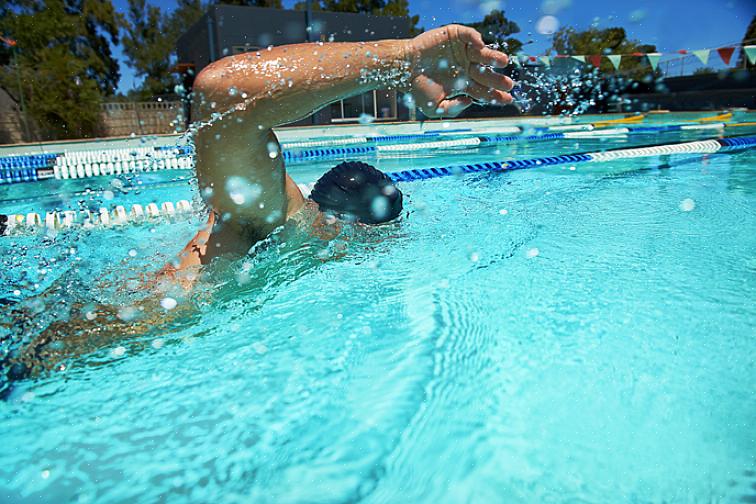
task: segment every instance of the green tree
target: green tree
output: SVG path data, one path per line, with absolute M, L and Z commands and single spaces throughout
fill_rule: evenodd
M 653 73 L 645 57 L 627 56 L 636 53 L 651 53 L 656 52 L 656 45 L 643 44 L 635 40 L 628 39 L 625 30 L 620 27 L 616 27 L 603 29 L 593 28 L 583 31 L 578 31 L 570 27 L 564 27 L 556 32 L 553 36 L 552 46 L 549 53 L 553 52 L 559 55 L 602 55 L 619 54 L 626 55 L 622 60 L 619 71 L 622 74 L 634 79 L 640 79 Z M 610 61 L 605 58 L 601 58 L 599 70 L 604 73 L 611 74 L 616 72 Z M 558 66 L 561 60 L 557 59 L 553 62 Z M 569 58 L 565 59 L 564 62 L 570 62 Z
M 468 24 L 470 27 L 474 28 L 480 32 L 485 43 L 490 44 L 501 44 L 504 51 L 509 54 L 517 54 L 520 50 L 523 44 L 517 39 L 510 36 L 520 32 L 520 29 L 516 22 L 509 20 L 501 10 L 494 9 L 484 17 L 482 21 Z
M 756 16 L 754 16 L 751 21 L 745 33 L 741 42 L 741 49 L 740 55 L 738 61 L 738 67 L 741 68 L 745 67 L 750 69 L 754 68 L 755 65 L 749 62 L 746 62 L 746 56 L 744 50 L 742 50 L 742 47 L 746 45 L 756 45 Z
M 203 15 L 204 7 L 199 0 L 180 0 L 175 11 L 170 14 L 163 13 L 158 7 L 147 5 L 145 0 L 128 0 L 129 7 L 124 26 L 123 46 L 128 65 L 134 69 L 137 77 L 144 78 L 137 94 L 142 99 L 149 99 L 154 96 L 172 93 L 179 80 L 171 71 L 176 59 L 175 51 L 178 38 Z
M 17 41 L 18 61 L 23 83 L 23 90 L 29 112 L 44 132 L 51 138 L 70 138 L 92 136 L 98 131 L 101 97 L 113 94 L 119 79 L 118 63 L 111 53 L 110 43 L 118 43 L 119 20 L 110 0 L 24 0 L 5 4 L 0 11 L 0 32 Z M 0 58 L 5 64 L 0 75 L 0 85 L 13 92 L 15 75 L 6 58 Z
M 407 17 L 409 20 L 409 34 L 413 36 L 417 35 L 425 30 L 418 26 L 419 20 L 419 15 L 410 15 L 408 0 L 389 0 L 379 13 L 384 16 Z

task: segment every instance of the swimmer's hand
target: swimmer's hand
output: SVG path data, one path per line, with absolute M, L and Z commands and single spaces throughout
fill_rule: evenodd
M 513 88 L 513 82 L 510 78 L 494 72 L 493 68 L 504 68 L 508 63 L 508 57 L 503 53 L 486 46 L 478 30 L 460 25 L 450 25 L 428 31 L 410 40 L 408 46 L 412 75 L 409 90 L 413 97 L 418 108 L 428 117 L 454 117 L 474 103 L 508 104 L 512 102 L 512 96 L 508 92 Z

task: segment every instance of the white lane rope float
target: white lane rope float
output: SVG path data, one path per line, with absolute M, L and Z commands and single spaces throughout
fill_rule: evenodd
M 732 137 L 719 139 L 630 148 L 625 148 L 589 153 L 567 154 L 549 157 L 418 169 L 387 173 L 390 178 L 396 182 L 408 182 L 448 176 L 489 171 L 505 171 L 568 164 L 612 161 L 622 159 L 662 156 L 702 154 L 713 154 L 718 152 L 748 149 L 756 147 L 756 136 L 748 137 Z M 86 228 L 116 226 L 153 220 L 163 217 L 174 219 L 181 215 L 193 215 L 192 204 L 187 200 L 182 200 L 177 203 L 164 202 L 160 206 L 152 202 L 144 207 L 135 204 L 129 213 L 123 206 L 117 206 L 113 209 L 101 208 L 98 212 L 80 211 L 47 212 L 44 217 L 34 212 L 10 215 L 0 215 L 0 234 L 22 234 L 26 232 L 37 232 L 41 229 L 63 230 L 71 228 L 78 224 Z M 314 184 L 298 184 L 303 193 L 308 196 Z
M 516 126 L 501 126 L 493 129 L 494 136 L 484 134 L 493 127 L 479 126 L 475 137 L 471 128 L 451 130 L 435 130 L 417 134 L 384 135 L 380 136 L 358 136 L 317 141 L 284 142 L 282 146 L 284 159 L 290 162 L 305 161 L 350 155 L 379 155 L 383 152 L 419 151 L 426 149 L 438 149 L 526 141 L 539 141 L 566 138 L 619 137 L 625 135 L 672 131 L 719 130 L 739 123 L 726 124 L 721 122 L 698 124 L 691 123 L 656 126 L 632 126 L 620 127 L 623 123 L 598 123 L 555 125 L 530 129 Z M 0 184 L 27 182 L 50 179 L 76 179 L 100 176 L 112 176 L 140 172 L 164 170 L 187 170 L 193 168 L 194 158 L 191 146 L 163 146 L 159 147 L 141 147 L 76 151 L 59 154 L 46 153 L 21 156 L 0 157 Z M 466 135 L 470 137 L 461 139 L 433 140 L 454 135 Z M 385 144 L 389 142 L 407 142 L 415 140 L 423 142 Z M 524 134 L 529 131 L 538 133 L 533 135 Z M 507 133 L 517 133 L 516 135 L 502 136 Z
M 133 204 L 128 212 L 124 206 L 118 205 L 110 209 L 102 207 L 97 210 L 76 210 L 53 211 L 47 212 L 43 215 L 33 212 L 5 215 L 0 215 L 0 235 L 14 235 L 36 233 L 43 229 L 47 230 L 62 231 L 78 227 L 86 229 L 119 226 L 149 222 L 174 221 L 181 218 L 193 215 L 194 211 L 192 203 L 188 200 L 181 200 L 175 203 L 168 201 L 158 204 L 153 202 L 145 205 Z

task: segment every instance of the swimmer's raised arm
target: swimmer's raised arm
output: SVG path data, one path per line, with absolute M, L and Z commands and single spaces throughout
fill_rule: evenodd
M 223 229 L 210 237 L 210 243 L 189 244 L 202 261 L 218 252 L 244 252 L 256 241 L 263 238 L 302 206 L 304 199 L 296 186 L 286 175 L 280 149 L 271 128 L 303 118 L 331 102 L 374 89 L 392 88 L 411 93 L 418 107 L 429 117 L 453 117 L 476 101 L 510 103 L 512 81 L 489 67 L 504 67 L 508 62 L 506 55 L 485 46 L 479 33 L 468 27 L 452 25 L 426 32 L 412 39 L 353 43 L 315 43 L 284 46 L 224 58 L 206 67 L 195 80 L 194 118 L 209 124 L 200 128 L 195 139 L 197 159 L 196 169 L 200 188 L 217 215 L 224 219 Z

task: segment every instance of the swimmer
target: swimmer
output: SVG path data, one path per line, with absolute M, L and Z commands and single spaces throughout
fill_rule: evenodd
M 392 88 L 411 95 L 419 109 L 429 118 L 454 117 L 474 103 L 511 103 L 512 80 L 492 69 L 507 66 L 509 60 L 505 54 L 485 45 L 479 32 L 466 26 L 448 25 L 422 34 L 412 39 L 351 43 L 314 43 L 283 46 L 226 57 L 211 64 L 200 72 L 194 84 L 193 116 L 204 124 L 197 131 L 195 139 L 197 177 L 201 192 L 211 210 L 206 228 L 200 231 L 181 253 L 177 261 L 164 269 L 163 274 L 190 285 L 194 270 L 219 255 L 242 255 L 290 218 L 315 230 L 325 222 L 325 213 L 371 225 L 380 224 L 396 218 L 402 210 L 402 194 L 385 174 L 363 163 L 342 163 L 325 174 L 316 184 L 311 197 L 307 199 L 286 172 L 279 143 L 272 128 L 302 119 L 332 102 L 375 89 Z
M 202 266 L 219 256 L 241 256 L 290 219 L 308 233 L 328 240 L 338 234 L 339 221 L 347 220 L 374 226 L 393 220 L 402 212 L 403 194 L 384 173 L 362 162 L 341 163 L 319 178 L 308 200 L 286 173 L 274 127 L 299 120 L 334 101 L 376 89 L 392 88 L 410 94 L 426 117 L 454 117 L 474 103 L 511 103 L 512 80 L 492 70 L 509 64 L 506 55 L 485 45 L 478 31 L 468 27 L 451 25 L 423 33 L 413 39 L 355 43 L 318 43 L 291 45 L 227 57 L 210 64 L 196 78 L 193 95 L 193 115 L 201 124 L 195 135 L 196 172 L 200 189 L 211 211 L 206 225 L 171 263 L 146 285 L 145 290 L 157 295 L 191 290 Z M 147 298 L 129 307 L 139 318 L 124 317 L 119 307 L 81 301 L 63 306 L 65 313 L 52 322 L 39 319 L 38 306 L 61 305 L 47 300 L 71 289 L 62 279 L 26 306 L 14 308 L 19 312 L 4 329 L 10 339 L 27 343 L 0 358 L 0 400 L 12 392 L 12 383 L 125 338 L 132 338 L 191 318 L 181 312 L 192 307 L 174 308 L 168 316 L 153 297 Z M 69 315 L 87 313 L 86 319 Z

